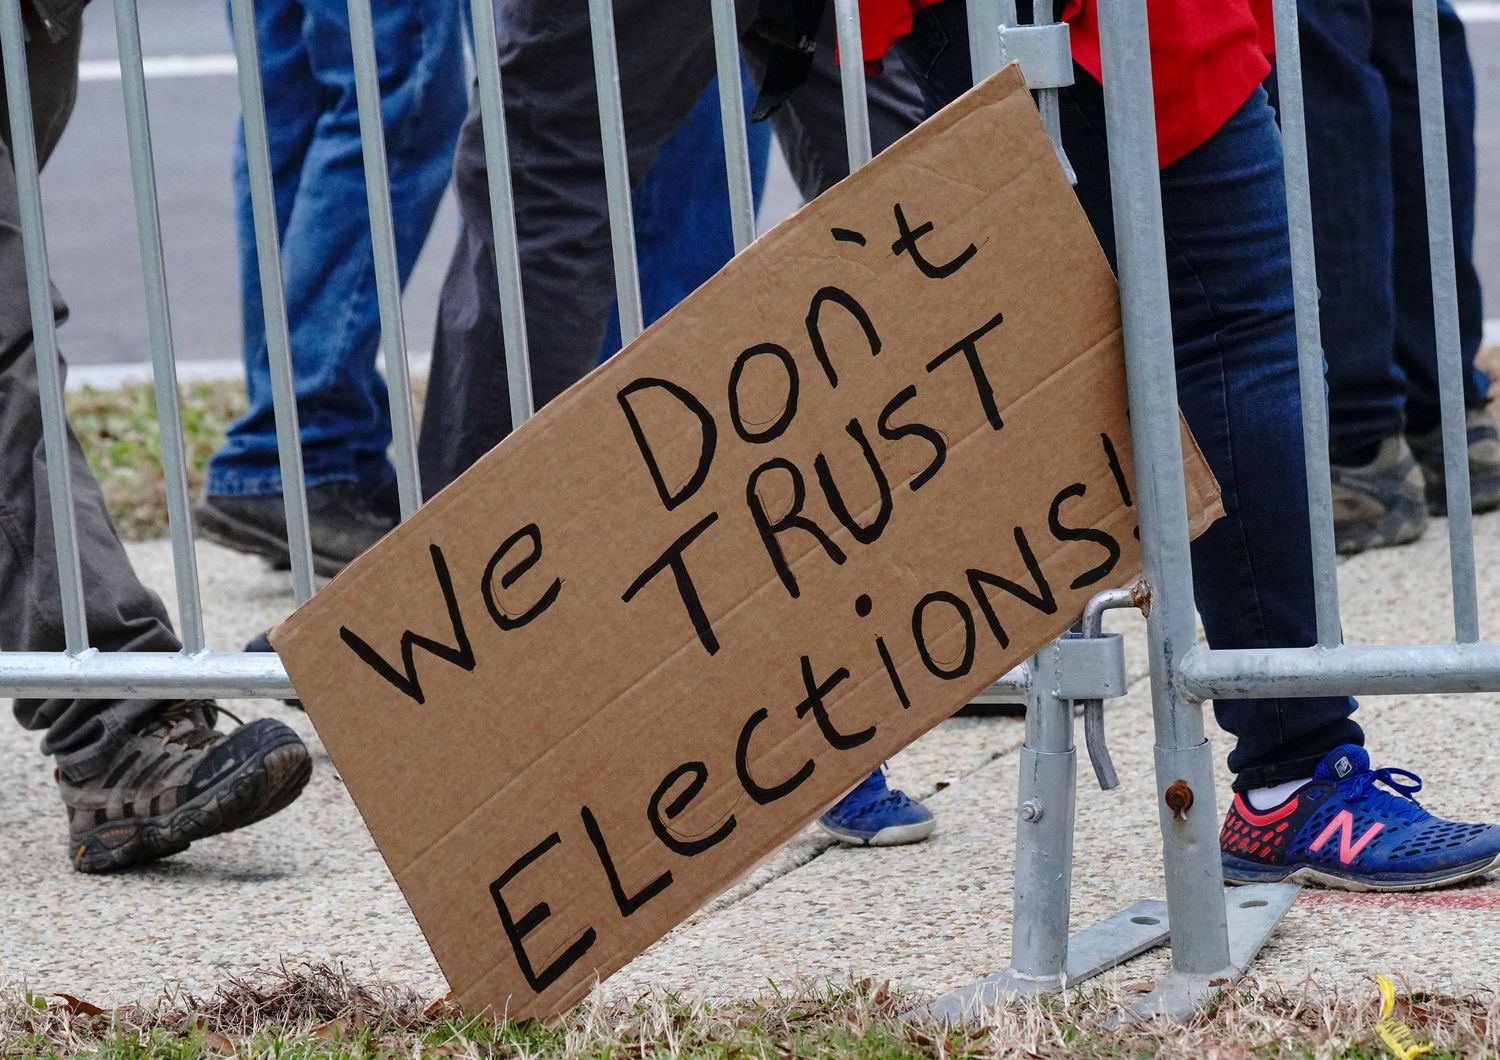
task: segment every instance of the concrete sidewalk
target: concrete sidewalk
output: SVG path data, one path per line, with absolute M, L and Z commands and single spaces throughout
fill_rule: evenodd
M 36 737 L 6 723 L 0 731 L 0 980 L 42 992 L 67 992 L 102 1004 L 154 997 L 164 989 L 210 990 L 228 974 L 249 974 L 285 960 L 343 961 L 354 975 L 399 981 L 436 996 L 447 988 L 406 906 L 305 716 L 271 701 L 231 704 L 243 716 L 273 715 L 291 722 L 316 750 L 315 776 L 302 800 L 269 823 L 200 844 L 156 867 L 115 877 L 81 877 L 68 869 L 64 822 L 49 763 L 36 753 Z M 719 998 L 742 997 L 803 977 L 871 976 L 938 993 L 1003 967 L 1008 955 L 1017 750 L 1023 731 L 1017 721 L 956 719 L 939 727 L 891 763 L 894 781 L 926 798 L 941 822 L 933 840 L 911 848 L 857 851 L 833 846 L 812 828 L 603 986 L 607 995 L 629 998 L 651 987 Z M 1260 982 L 1345 989 L 1384 971 L 1424 990 L 1443 992 L 1493 986 L 1500 959 L 1499 880 L 1434 894 L 1384 898 L 1312 891 L 1299 899 L 1255 969 Z M 1150 708 L 1142 664 L 1143 628 L 1138 616 L 1115 614 L 1112 628 L 1127 633 L 1131 694 L 1108 705 L 1111 743 L 1124 784 L 1101 794 L 1081 764 L 1074 904 L 1075 928 L 1162 890 L 1151 762 Z M 1374 698 L 1361 710 L 1376 764 L 1413 768 L 1428 782 L 1423 803 L 1446 816 L 1500 821 L 1499 752 L 1491 739 L 1500 696 Z M 1445 523 L 1437 521 L 1414 546 L 1360 556 L 1340 567 L 1347 639 L 1352 643 L 1440 641 L 1451 638 Z M 287 578 L 243 556 L 200 544 L 210 644 L 234 649 L 291 609 Z M 130 548 L 143 577 L 171 600 L 170 550 L 163 541 Z M 1475 520 L 1480 578 L 1500 568 L 1499 514 Z M 1492 638 L 1500 627 L 1500 581 L 1481 586 L 1482 627 Z M 1153 978 L 1166 966 L 1159 951 L 1113 974 L 1125 983 Z M 1230 781 L 1221 764 L 1227 740 L 1216 733 L 1222 809 Z

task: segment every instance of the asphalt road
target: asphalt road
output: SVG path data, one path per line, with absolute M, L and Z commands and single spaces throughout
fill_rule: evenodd
M 148 86 L 176 350 L 181 361 L 234 359 L 239 355 L 239 283 L 230 205 L 229 163 L 238 106 L 223 5 L 195 0 L 154 0 L 142 6 L 144 52 L 166 68 L 150 77 Z M 73 120 L 42 180 L 54 277 L 73 310 L 61 336 L 64 352 L 74 364 L 142 362 L 149 358 L 138 253 L 118 78 L 109 68 L 115 53 L 111 6 L 101 2 L 89 6 L 85 27 L 83 80 Z M 1471 20 L 1470 43 L 1479 83 L 1480 208 L 1477 259 L 1487 293 L 1486 318 L 1500 318 L 1500 20 Z M 409 348 L 420 352 L 430 345 L 436 297 L 458 222 L 450 198 L 441 211 L 405 298 Z M 799 203 L 784 171 L 775 169 L 761 221 L 782 217 Z M 197 65 L 171 62 L 174 57 L 196 57 Z M 1500 17 L 1500 0 L 1491 9 Z

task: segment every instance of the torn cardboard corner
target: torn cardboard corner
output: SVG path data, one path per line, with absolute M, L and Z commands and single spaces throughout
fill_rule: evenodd
M 463 1007 L 527 1016 L 564 1010 L 792 835 L 877 765 L 1070 626 L 1092 593 L 1132 581 L 1138 570 L 1117 289 L 1014 67 L 995 76 L 758 242 L 623 352 L 544 410 L 275 630 L 272 640 Z M 1185 467 L 1197 530 L 1217 516 L 1217 489 L 1194 446 Z

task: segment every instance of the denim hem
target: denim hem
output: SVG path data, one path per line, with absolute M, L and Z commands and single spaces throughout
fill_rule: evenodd
M 211 470 L 206 479 L 203 492 L 205 496 L 238 496 L 261 497 L 282 495 L 282 480 L 279 470 L 267 475 L 215 472 Z M 359 482 L 359 476 L 354 471 L 331 471 L 304 475 L 305 486 L 309 489 L 337 482 Z

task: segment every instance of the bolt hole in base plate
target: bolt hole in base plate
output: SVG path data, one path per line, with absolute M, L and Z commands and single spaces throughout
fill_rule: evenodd
M 1159 919 L 1147 916 L 1135 916 L 1130 918 L 1131 923 L 1144 926 L 1155 926 L 1161 923 Z
M 1244 901 L 1239 903 L 1240 909 L 1265 908 L 1268 904 L 1265 900 L 1253 899 Z

